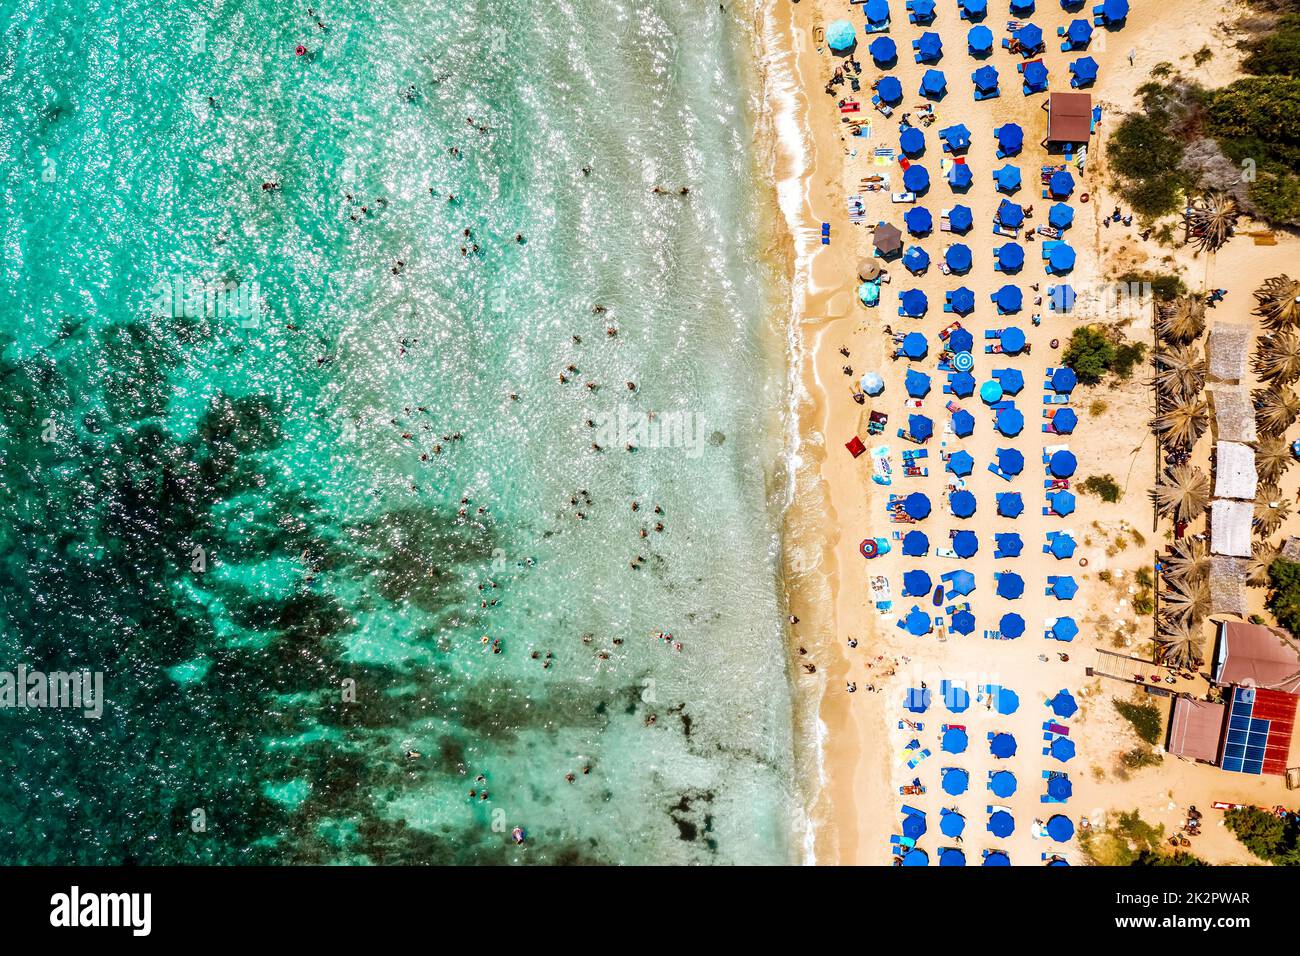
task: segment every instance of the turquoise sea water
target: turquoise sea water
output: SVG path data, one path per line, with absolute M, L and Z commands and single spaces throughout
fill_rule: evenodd
M 785 388 L 776 275 L 757 258 L 769 199 L 756 185 L 748 10 L 682 0 L 555 2 L 347 1 L 316 9 L 270 2 L 0 1 L 0 668 L 103 670 L 108 701 L 99 722 L 67 711 L 0 710 L 0 839 L 6 862 L 779 862 L 796 855 L 789 694 L 776 583 L 779 411 Z

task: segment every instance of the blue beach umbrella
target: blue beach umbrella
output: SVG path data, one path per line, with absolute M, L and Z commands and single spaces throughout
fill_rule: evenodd
M 1047 786 L 1047 794 L 1049 798 L 1059 801 L 1063 801 L 1072 796 L 1072 785 L 1069 779 L 1063 776 L 1055 776 L 1049 778 Z
M 903 153 L 909 156 L 914 156 L 923 152 L 925 148 L 925 136 L 919 127 L 907 126 L 900 133 L 900 148 Z
M 982 401 L 991 405 L 1001 400 L 1003 396 L 1003 389 L 999 381 L 993 380 L 988 380 L 980 388 L 980 396 Z
M 940 851 L 939 866 L 966 866 L 966 858 L 964 852 L 957 848 L 944 848 Z
M 909 289 L 901 294 L 900 301 L 905 315 L 912 317 L 921 317 L 926 313 L 928 306 L 928 301 L 925 293 L 918 289 Z M 910 333 L 909 337 L 913 334 L 917 335 L 921 333 Z
M 1001 338 L 1002 351 L 1006 354 L 1015 355 L 1022 351 L 1026 344 L 1025 332 L 1017 327 L 1011 326 L 1004 329 Z
M 1050 226 L 1059 229 L 1069 228 L 1073 224 L 1074 213 L 1073 208 L 1066 204 L 1058 202 L 1052 205 L 1049 210 L 1048 220 Z
M 1129 5 L 1128 0 L 1104 0 L 1102 12 L 1103 19 L 1108 25 L 1123 21 L 1127 17 L 1129 10 Z
M 942 42 L 938 32 L 928 31 L 921 35 L 916 46 L 919 58 L 922 62 L 938 60 L 942 55 Z
M 930 184 L 930 178 L 926 169 L 922 166 L 913 163 L 904 171 L 903 180 L 904 187 L 907 191 L 921 193 L 928 189 Z
M 902 555 L 912 557 L 923 556 L 928 553 L 930 545 L 928 537 L 923 531 L 913 530 L 906 533 L 902 540 Z
M 947 178 L 951 189 L 958 191 L 967 189 L 973 183 L 973 173 L 970 166 L 963 162 L 956 162 L 950 169 Z
M 997 511 L 1000 516 L 1011 518 L 1017 518 L 1023 511 L 1023 501 L 1019 492 L 1010 492 L 999 496 Z
M 967 125 L 959 123 L 941 130 L 939 135 L 948 145 L 952 151 L 958 151 L 968 149 L 971 143 L 971 135 Z
M 973 434 L 975 423 L 973 415 L 968 411 L 963 409 L 953 413 L 952 420 L 952 424 L 955 434 L 959 437 L 968 437 Z
M 1017 790 L 1017 779 L 1012 771 L 1002 770 L 994 773 L 989 779 L 988 787 L 998 798 L 1003 799 L 1010 798 Z
M 966 635 L 972 633 L 975 627 L 975 617 L 971 611 L 961 610 L 954 613 L 951 620 L 951 628 L 955 633 Z
M 1048 703 L 1056 717 L 1066 719 L 1077 713 L 1078 707 L 1073 695 L 1063 688 Z
M 877 66 L 883 66 L 894 62 L 897 57 L 897 49 L 894 41 L 888 37 L 881 36 L 873 40 L 869 46 L 869 53 Z
M 1012 532 L 1000 533 L 995 536 L 998 548 L 1002 556 L 1014 558 L 1020 556 L 1023 549 L 1023 542 L 1019 533 Z
M 1025 64 L 1023 75 L 1024 85 L 1028 87 L 1029 92 L 1040 92 L 1047 89 L 1049 76 L 1048 70 L 1041 60 L 1035 60 Z
M 902 350 L 905 356 L 912 360 L 919 360 L 924 358 L 928 350 L 928 344 L 923 334 L 917 332 L 907 333 L 904 339 Z
M 1052 508 L 1055 513 L 1062 516 L 1067 516 L 1075 511 L 1076 501 L 1074 494 L 1068 491 L 1063 490 L 1057 492 L 1051 496 L 1052 504 Z
M 972 254 L 970 248 L 963 243 L 956 243 L 949 246 L 945 251 L 945 262 L 951 271 L 961 273 L 968 271 L 972 264 Z
M 900 81 L 891 75 L 880 78 L 876 86 L 876 92 L 884 102 L 892 104 L 902 100 L 903 92 Z
M 1049 289 L 1049 308 L 1054 311 L 1063 312 L 1071 311 L 1076 300 L 1076 294 L 1072 286 L 1068 284 L 1063 284 Z
M 952 538 L 953 551 L 962 559 L 972 557 L 978 550 L 978 539 L 975 532 L 967 530 L 956 531 Z
M 903 257 L 903 266 L 914 274 L 919 274 L 925 271 L 930 266 L 930 257 L 920 246 L 910 246 Z
M 965 731 L 957 728 L 951 728 L 943 733 L 941 747 L 943 752 L 954 754 L 962 754 L 968 747 L 968 737 Z
M 918 22 L 926 23 L 932 20 L 935 12 L 935 0 L 914 0 L 912 7 L 912 12 L 916 17 Z
M 1029 23 L 1017 30 L 1015 36 L 1022 48 L 1022 55 L 1028 55 L 1037 51 L 1043 44 L 1043 37 L 1042 30 L 1035 24 Z M 1016 15 L 1016 0 L 1011 0 L 1012 15 Z M 1032 3 L 1029 4 L 1032 10 Z
M 974 462 L 973 457 L 967 452 L 963 450 L 959 450 L 951 455 L 947 464 L 947 470 L 961 477 L 965 477 L 971 474 Z
M 854 44 L 856 38 L 854 28 L 848 20 L 837 19 L 826 28 L 825 35 L 827 43 L 832 50 L 843 51 L 851 48 Z
M 969 352 L 973 349 L 974 339 L 971 331 L 960 328 L 953 331 L 949 336 L 947 346 L 949 350 L 955 353 Z M 956 303 L 960 297 L 959 293 L 963 293 L 963 287 L 953 291 L 953 302 Z M 973 308 L 973 292 L 965 288 L 964 292 L 969 293 L 972 300 L 971 304 Z
M 1098 63 L 1090 56 L 1085 56 L 1070 63 L 1069 68 L 1074 75 L 1078 85 L 1084 85 L 1095 81 L 1098 74 Z
M 965 825 L 965 819 L 962 814 L 952 811 L 945 810 L 941 812 L 940 825 L 940 832 L 947 837 L 954 838 L 962 835 Z
M 990 741 L 990 752 L 995 758 L 1006 759 L 1015 755 L 1017 751 L 1017 745 L 1014 735 L 1006 732 L 996 732 Z
M 1012 715 L 1018 710 L 1020 702 L 1018 695 L 1011 689 L 1004 687 L 998 687 L 995 693 L 995 708 L 1000 715 Z
M 1014 242 L 1008 242 L 997 248 L 996 257 L 999 265 L 1004 272 L 1012 272 L 1020 270 L 1023 266 L 1025 258 L 1023 247 Z
M 959 4 L 963 11 L 968 15 L 968 19 L 975 19 L 981 16 L 986 12 L 987 6 L 987 0 L 959 0 Z
M 1059 600 L 1070 600 L 1074 598 L 1078 590 L 1078 586 L 1073 576 L 1066 576 L 1058 576 L 1051 586 L 1052 595 Z
M 963 713 L 970 707 L 970 694 L 961 685 L 945 683 L 944 702 L 949 711 L 955 713 Z
M 969 787 L 969 776 L 966 770 L 958 768 L 946 768 L 942 773 L 941 786 L 945 793 L 952 796 L 962 795 Z
M 907 838 L 915 840 L 918 839 L 926 833 L 928 828 L 925 818 L 919 814 L 908 814 L 903 820 L 901 825 L 902 835 Z
M 1056 274 L 1062 274 L 1071 271 L 1075 265 L 1076 257 L 1075 250 L 1067 244 L 1061 243 L 1050 250 L 1049 257 L 1050 271 Z
M 903 590 L 904 596 L 915 597 L 924 597 L 929 595 L 932 585 L 932 580 L 929 574 L 923 570 L 913 569 L 904 573 L 903 580 Z
M 991 93 L 998 88 L 999 74 L 994 66 L 987 64 L 978 68 L 972 73 L 972 80 L 976 89 L 981 93 Z
M 949 223 L 952 231 L 959 233 L 963 233 L 969 230 L 973 224 L 973 215 L 971 209 L 964 205 L 959 204 L 952 207 L 949 216 Z
M 988 829 L 996 838 L 1007 838 L 1014 832 L 1015 826 L 1014 818 L 1006 811 L 999 810 L 994 812 L 989 818 Z
M 921 415 L 914 414 L 909 416 L 908 429 L 910 434 L 919 441 L 926 441 L 933 433 L 933 422 L 929 417 Z
M 1005 227 L 1014 229 L 1020 227 L 1024 220 L 1024 211 L 1020 205 L 1004 198 L 999 205 L 996 214 L 998 222 Z
M 1073 453 L 1067 450 L 1058 450 L 1052 454 L 1049 460 L 1049 471 L 1055 478 L 1067 478 L 1072 476 L 1077 468 L 1077 458 Z
M 1013 165 L 1007 164 L 995 171 L 994 175 L 997 188 L 1005 192 L 1013 192 L 1019 189 L 1022 181 L 1020 169 Z
M 931 630 L 932 622 L 929 614 L 914 606 L 905 618 L 905 629 L 914 636 L 923 636 Z
M 952 573 L 949 578 L 948 583 L 952 590 L 963 596 L 967 596 L 975 590 L 976 585 L 973 573 L 964 569 Z
M 1013 437 L 1021 432 L 1024 426 L 1024 416 L 1018 409 L 1009 408 L 1001 410 L 996 418 L 995 424 L 999 433 L 1005 436 Z
M 1058 534 L 1052 541 L 1050 545 L 1050 553 L 1058 559 L 1067 559 L 1073 557 L 1077 546 L 1073 537 L 1065 534 Z
M 1059 170 L 1052 174 L 1049 180 L 1049 191 L 1054 198 L 1066 198 L 1072 193 L 1075 185 L 1073 177 L 1067 170 Z
M 1010 860 L 1006 853 L 999 851 L 990 851 L 983 858 L 982 866 L 994 867 L 999 866 L 1010 867 Z
M 946 88 L 946 77 L 941 70 L 930 69 L 923 75 L 919 90 L 920 95 L 930 98 L 936 98 L 942 95 Z
M 960 287 L 952 292 L 951 305 L 954 312 L 961 315 L 966 315 L 973 311 L 975 303 L 973 291 L 966 287 Z M 962 351 L 969 351 L 968 348 Z
M 1073 741 L 1065 737 L 1056 737 L 1052 741 L 1049 747 L 1049 753 L 1055 759 L 1061 762 L 1067 762 L 1076 755 L 1076 747 Z
M 860 383 L 861 387 L 868 395 L 877 396 L 883 392 L 884 388 L 884 381 L 878 373 L 868 372 L 862 376 Z
M 1025 622 L 1020 614 L 1013 612 L 1009 612 L 1001 616 L 999 627 L 1000 633 L 1004 636 L 1013 639 L 1023 635 L 1025 627 Z
M 909 712 L 920 714 L 927 712 L 931 702 L 931 691 L 927 688 L 909 688 L 905 694 L 904 706 Z
M 1066 36 L 1071 46 L 1078 48 L 1086 47 L 1092 37 L 1093 29 L 1092 25 L 1087 19 L 1073 19 L 1067 28 Z
M 927 234 L 933 229 L 933 220 L 929 211 L 922 207 L 913 207 L 904 216 L 905 224 L 909 232 L 918 236 Z M 912 128 L 905 130 L 903 136 L 905 137 Z
M 1016 448 L 999 448 L 996 453 L 999 470 L 1008 475 L 1018 475 L 1023 471 L 1024 463 L 1024 455 Z
M 1067 842 L 1074 836 L 1074 825 L 1068 817 L 1058 814 L 1048 819 L 1046 827 L 1049 837 L 1056 842 Z
M 866 18 L 871 24 L 876 25 L 884 23 L 890 19 L 890 13 L 887 0 L 867 0 L 864 9 Z
M 1008 284 L 999 288 L 993 295 L 993 300 L 1001 313 L 1008 314 L 1021 311 L 1023 301 L 1023 294 L 1017 286 Z
M 1004 572 L 999 576 L 996 591 L 998 597 L 1007 600 L 1015 600 L 1021 598 L 1024 592 L 1025 586 L 1023 578 L 1015 572 Z
M 1079 632 L 1078 626 L 1072 617 L 1059 617 L 1052 626 L 1051 630 L 1053 639 L 1063 642 L 1071 642 Z
M 976 512 L 976 500 L 974 495 L 969 491 L 962 489 L 954 492 L 950 495 L 950 509 L 955 516 L 961 518 L 968 518 Z
M 972 27 L 968 33 L 968 50 L 971 55 L 985 54 L 992 50 L 993 36 L 988 27 L 981 24 Z
M 973 393 L 975 386 L 975 377 L 968 372 L 961 372 L 953 375 L 950 381 L 950 386 L 954 395 L 960 398 L 964 398 L 968 397 Z M 970 474 L 968 470 L 965 474 Z
M 1003 152 L 1010 155 L 1017 153 L 1022 149 L 1024 136 L 1022 127 L 1015 123 L 1005 123 L 998 129 L 997 136 L 998 145 Z
M 927 517 L 931 512 L 931 504 L 928 496 L 921 492 L 912 492 L 904 500 L 904 510 L 907 515 L 915 520 L 921 520 Z
M 1058 410 L 1052 419 L 1052 423 L 1056 431 L 1062 434 L 1068 434 L 1072 433 L 1077 424 L 1077 414 L 1073 409 L 1063 408 Z
M 1015 368 L 1000 369 L 994 374 L 1002 386 L 1004 393 L 1010 395 L 1017 395 L 1024 388 L 1024 380 L 1022 372 Z
M 928 855 L 921 849 L 914 848 L 909 850 L 903 855 L 901 865 L 905 867 L 928 866 Z
M 1052 857 L 1045 865 L 1049 867 L 1069 867 L 1070 865 L 1068 861 L 1060 857 Z

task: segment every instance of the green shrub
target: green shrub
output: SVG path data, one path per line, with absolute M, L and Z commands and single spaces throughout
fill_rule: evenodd
M 1127 720 L 1131 723 L 1139 738 L 1148 744 L 1155 745 L 1161 740 L 1163 729 L 1163 720 L 1160 708 L 1153 704 L 1143 703 L 1134 703 L 1122 700 L 1113 700 L 1115 709 Z
M 1270 590 L 1265 604 L 1280 625 L 1293 633 L 1300 631 L 1300 564 L 1280 558 L 1273 562 L 1269 569 Z
M 1291 14 L 1282 18 L 1274 32 L 1247 42 L 1244 46 L 1248 53 L 1242 63 L 1242 69 L 1248 73 L 1258 75 L 1295 75 L 1297 66 L 1300 66 L 1300 15 Z
M 1074 330 L 1062 358 L 1063 363 L 1073 369 L 1080 382 L 1091 385 L 1098 384 L 1108 371 L 1123 379 L 1129 378 L 1137 365 L 1143 361 L 1145 354 L 1145 344 L 1128 342 L 1114 343 L 1105 331 L 1095 326 L 1082 326 Z
M 1101 476 L 1089 476 L 1082 484 L 1083 490 L 1100 498 L 1104 501 L 1111 503 L 1118 502 L 1121 496 L 1121 490 L 1113 477 L 1108 474 Z
M 1244 846 L 1261 859 L 1282 865 L 1300 865 L 1300 826 L 1295 819 L 1282 820 L 1270 812 L 1251 807 L 1229 810 L 1225 815 L 1225 823 Z

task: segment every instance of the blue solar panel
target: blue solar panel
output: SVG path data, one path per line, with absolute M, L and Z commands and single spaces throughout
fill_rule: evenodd
M 1253 716 L 1255 696 L 1253 688 L 1237 687 L 1234 692 L 1229 711 L 1229 717 L 1221 766 L 1225 770 L 1258 775 L 1262 773 L 1271 721 Z

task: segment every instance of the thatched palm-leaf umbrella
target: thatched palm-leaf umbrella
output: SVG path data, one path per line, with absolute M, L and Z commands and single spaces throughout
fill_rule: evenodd
M 1194 234 L 1193 244 L 1209 252 L 1214 252 L 1223 246 L 1232 235 L 1239 213 L 1236 202 L 1229 194 L 1214 192 L 1193 201 L 1190 218 Z
M 1300 378 L 1300 336 L 1290 332 L 1276 332 L 1267 339 L 1261 339 L 1253 364 L 1254 369 L 1262 379 L 1283 383 L 1288 383 Z
M 1157 653 L 1160 660 L 1170 666 L 1182 669 L 1192 669 L 1203 657 L 1204 643 L 1199 622 L 1193 623 L 1177 617 L 1169 617 L 1162 620 L 1156 636 Z
M 1160 512 L 1169 515 L 1175 522 L 1184 523 L 1192 521 L 1204 513 L 1210 499 L 1210 482 L 1204 472 L 1188 463 L 1183 463 L 1168 470 L 1152 490 L 1153 497 Z
M 1258 303 L 1254 313 L 1264 318 L 1264 324 L 1267 328 L 1275 330 L 1288 330 L 1300 325 L 1300 280 L 1294 280 L 1284 274 L 1268 279 L 1254 294 Z
M 1282 436 L 1300 414 L 1300 393 L 1285 386 L 1275 385 L 1270 387 L 1256 390 L 1252 393 L 1252 399 L 1256 412 L 1256 423 L 1258 432 L 1266 436 Z
M 1173 348 L 1157 349 L 1153 355 L 1153 362 L 1156 368 L 1155 379 L 1157 389 L 1176 404 L 1195 398 L 1204 388 L 1207 366 L 1203 353 L 1196 346 L 1178 346 Z
M 1248 560 L 1247 575 L 1247 582 L 1248 586 L 1257 588 L 1270 586 L 1269 569 L 1280 553 L 1278 548 L 1264 542 L 1254 546 L 1252 557 Z
M 1156 330 L 1162 341 L 1172 345 L 1185 345 L 1201 335 L 1205 327 L 1206 304 L 1203 298 L 1183 294 L 1168 302 L 1161 303 L 1157 311 Z
M 1284 497 L 1278 485 L 1264 484 L 1258 487 L 1254 508 L 1254 527 L 1257 534 L 1267 538 L 1275 533 L 1289 515 L 1291 504 L 1289 499 Z
M 1205 542 L 1201 539 L 1188 536 L 1175 541 L 1168 554 L 1161 559 L 1162 574 L 1166 579 L 1200 580 L 1207 578 L 1210 568 L 1210 559 Z
M 1291 465 L 1293 458 L 1290 446 L 1282 439 L 1275 437 L 1269 437 L 1260 442 L 1255 454 L 1256 468 L 1260 481 L 1268 485 L 1277 485 L 1287 468 Z
M 1186 450 L 1192 446 L 1205 430 L 1208 424 L 1208 410 L 1205 400 L 1185 401 L 1156 416 L 1151 427 L 1161 442 L 1169 447 Z
M 1194 626 L 1200 622 L 1209 612 L 1212 600 L 1208 578 L 1199 580 L 1171 580 L 1161 598 L 1163 608 L 1171 620 L 1187 623 Z

